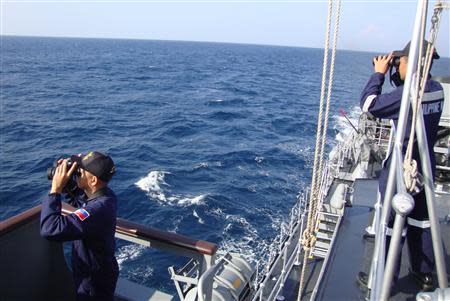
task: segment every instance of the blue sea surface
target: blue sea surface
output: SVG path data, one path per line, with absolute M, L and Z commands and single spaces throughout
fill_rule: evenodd
M 1 38 L 1 95 L 0 220 L 6 219 L 40 203 L 51 187 L 45 172 L 59 156 L 98 150 L 111 154 L 117 166 L 117 172 L 110 185 L 119 197 L 119 217 L 150 226 L 217 243 L 223 251 L 241 252 L 253 262 L 266 259 L 271 244 L 285 222 L 299 192 L 310 181 L 322 71 L 323 50 L 319 49 L 250 45 L 162 41 L 11 37 Z M 346 126 L 342 118 L 338 117 L 338 108 L 344 108 L 354 119 L 358 115 L 359 95 L 372 71 L 372 53 L 337 51 L 329 135 L 329 149 L 338 130 Z M 122 277 L 175 294 L 167 269 L 168 265 L 182 265 L 186 259 L 118 240 L 117 253 Z M 435 75 L 450 75 L 449 59 L 443 59 L 434 64 Z

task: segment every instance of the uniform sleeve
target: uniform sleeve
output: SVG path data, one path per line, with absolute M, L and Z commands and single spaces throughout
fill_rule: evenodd
M 86 219 L 90 216 L 87 210 L 79 209 L 75 212 L 67 216 L 63 216 L 61 212 L 61 194 L 54 193 L 49 195 L 43 200 L 42 204 L 40 226 L 40 230 L 41 236 L 51 240 L 60 241 L 66 241 L 84 239 L 87 235 L 87 230 L 83 222 L 83 218 Z
M 403 87 L 400 87 L 389 93 L 381 94 L 382 90 L 382 86 L 385 79 L 385 75 L 381 73 L 374 73 L 370 78 L 368 82 L 361 95 L 360 106 L 363 112 L 368 113 L 378 118 L 393 119 L 398 119 L 398 115 L 401 103 L 401 100 L 403 91 Z

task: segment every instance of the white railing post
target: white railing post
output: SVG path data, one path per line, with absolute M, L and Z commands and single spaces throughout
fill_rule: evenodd
M 396 212 L 392 234 L 386 261 L 386 265 L 383 277 L 380 296 L 380 300 L 388 300 L 390 295 L 391 288 L 393 281 L 393 277 L 396 272 L 397 264 L 401 251 L 401 244 L 402 234 L 407 214 L 408 215 L 414 207 L 414 200 L 411 195 L 407 193 L 403 178 L 403 174 L 401 149 L 397 147 L 394 147 L 393 156 L 397 157 L 397 163 L 394 167 L 396 172 L 396 178 L 397 194 L 393 197 L 392 204 L 393 208 Z
M 422 109 L 419 105 L 418 118 L 416 126 L 416 130 L 417 144 L 418 144 L 424 181 L 425 192 L 429 218 L 431 227 L 432 242 L 439 285 L 441 289 L 447 288 L 448 286 L 445 258 L 443 251 L 442 241 L 440 233 L 439 222 L 436 212 L 435 205 L 435 197 L 433 179 L 433 175 L 427 147 L 428 144 L 426 135 L 424 133 L 424 122 L 422 113 Z
M 417 1 L 417 6 L 416 15 L 410 49 L 408 56 L 409 57 L 406 76 L 402 96 L 398 122 L 397 131 L 395 138 L 395 144 L 400 150 L 402 149 L 410 103 L 410 97 L 413 78 L 413 74 L 416 69 L 420 34 L 422 23 L 422 13 L 428 4 L 427 0 Z M 397 157 L 394 155 L 391 161 L 388 180 L 383 202 L 383 206 L 380 229 L 379 233 L 377 233 L 375 244 L 375 249 L 380 249 L 376 274 L 376 278 L 374 282 L 374 288 L 371 294 L 371 300 L 378 300 L 382 286 L 382 281 L 384 273 L 384 256 L 385 234 L 389 218 L 391 206 L 391 201 L 394 194 L 394 184 L 396 176 L 395 168 L 397 164 Z

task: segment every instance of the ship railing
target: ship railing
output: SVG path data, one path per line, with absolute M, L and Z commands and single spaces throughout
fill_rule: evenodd
M 376 236 L 370 275 L 368 285 L 370 289 L 370 300 L 388 300 L 399 254 L 403 229 L 406 217 L 414 207 L 414 199 L 406 190 L 403 180 L 403 164 L 402 151 L 411 101 L 413 97 L 417 99 L 418 87 L 414 81 L 417 77 L 418 61 L 424 31 L 428 1 L 418 1 L 416 16 L 409 54 L 406 76 L 403 89 L 397 129 L 393 128 L 395 139 L 385 194 L 378 205 L 376 217 L 378 220 L 375 225 Z M 430 224 L 433 250 L 439 286 L 442 290 L 448 287 L 447 273 L 438 219 L 435 207 L 435 197 L 432 171 L 423 116 L 422 107 L 418 105 L 417 114 L 417 120 L 414 125 L 422 170 L 423 187 L 425 191 L 428 213 Z M 395 218 L 387 256 L 385 263 L 386 237 L 389 219 L 391 211 L 391 205 L 395 212 Z M 425 79 L 428 74 L 424 74 Z
M 377 119 L 373 120 L 368 118 L 367 114 L 362 114 L 361 117 L 359 126 L 362 133 L 377 146 L 384 147 L 388 146 L 391 127 L 390 123 L 382 119 Z
M 188 291 L 198 284 L 198 279 L 214 265 L 218 246 L 209 242 L 195 239 L 174 233 L 161 230 L 138 224 L 118 217 L 117 221 L 115 237 L 130 242 L 144 246 L 158 249 L 165 252 L 184 257 L 190 258 L 189 262 L 182 268 L 180 273 L 177 273 L 173 267 L 169 267 L 169 272 L 175 283 L 175 286 L 181 300 L 187 295 Z M 62 213 L 67 215 L 77 210 L 66 203 L 63 203 Z
M 305 221 L 307 213 L 304 208 L 306 207 L 306 201 L 308 198 L 308 192 L 304 192 L 298 199 L 297 205 L 293 207 L 290 213 L 290 221 L 288 227 L 281 227 L 280 236 L 274 240 L 279 242 L 275 249 L 271 253 L 267 264 L 263 266 L 267 267 L 261 272 L 257 271 L 258 274 L 263 274 L 260 280 L 256 280 L 255 291 L 253 295 L 252 301 L 271 301 L 276 300 L 279 296 L 284 286 L 286 279 L 294 265 L 300 264 L 301 247 L 299 243 L 299 238 L 304 229 Z M 260 265 L 258 264 L 257 270 Z
M 198 281 L 199 261 L 194 259 L 190 259 L 184 266 L 177 270 L 172 266 L 168 268 L 172 279 L 174 281 L 175 287 L 180 298 L 180 300 L 184 300 L 186 296 L 187 292 L 188 292 L 194 287 L 198 285 Z
M 354 143 L 358 136 L 357 132 L 351 132 L 344 141 L 340 141 L 335 147 L 334 151 L 330 152 L 334 155 L 328 159 L 327 163 L 328 167 L 327 167 L 330 171 L 330 175 L 337 177 L 339 174 L 340 170 L 344 165 L 346 159 L 349 158 L 350 153 L 352 150 Z
M 23 259 L 23 251 L 9 257 L 3 256 L 3 260 L 10 257 L 21 261 L 19 267 L 12 262 L 2 262 L 2 271 L 8 274 L 9 287 L 7 293 L 11 296 L 23 296 L 18 299 L 47 299 L 42 296 L 51 296 L 58 293 L 65 300 L 71 300 L 73 288 L 69 271 L 66 266 L 61 244 L 48 241 L 39 235 L 39 220 L 41 209 L 40 205 L 0 222 L 0 238 L 8 240 L 7 248 L 10 253 L 28 244 L 33 244 L 32 256 L 27 255 Z M 134 243 L 172 253 L 181 256 L 190 258 L 195 264 L 190 267 L 195 270 L 193 278 L 187 280 L 194 285 L 198 278 L 210 267 L 214 264 L 217 249 L 217 245 L 205 241 L 193 239 L 185 236 L 148 227 L 133 222 L 118 218 L 115 237 Z M 25 292 L 19 291 L 23 280 L 32 275 L 45 273 L 52 265 L 51 278 L 47 279 L 48 283 L 54 283 L 53 287 L 39 285 L 41 281 L 33 281 L 26 285 L 31 289 Z M 67 216 L 77 210 L 66 203 L 62 203 L 62 213 Z M 10 273 L 10 269 L 15 272 Z M 29 298 L 24 296 L 34 296 Z
M 206 271 L 200 278 L 198 284 L 198 301 L 208 301 L 212 300 L 214 276 L 215 276 L 217 269 L 221 266 L 218 264 L 216 264 Z
M 338 177 L 341 170 L 344 166 L 344 161 L 349 157 L 352 150 L 352 146 L 357 138 L 357 132 L 352 132 L 346 140 L 342 142 L 338 142 L 334 149 L 333 155 L 327 161 L 324 167 L 323 166 L 322 176 L 319 187 L 318 208 L 322 208 L 324 201 L 335 178 Z M 320 212 L 316 213 L 319 214 Z
M 414 208 L 414 199 L 407 191 L 404 181 L 403 166 L 403 156 L 400 144 L 394 144 L 392 154 L 393 159 L 390 166 L 390 170 L 393 174 L 392 180 L 393 186 L 389 187 L 389 180 L 384 201 L 382 204 L 380 194 L 375 205 L 374 226 L 375 224 L 376 242 L 369 280 L 369 288 L 372 288 L 371 293 L 370 300 L 386 300 L 390 297 L 390 292 L 398 260 L 401 252 L 400 248 L 401 246 L 402 234 L 407 216 Z M 429 195 L 427 193 L 427 201 L 430 223 L 438 233 L 433 235 L 433 244 L 439 240 L 438 246 L 433 245 L 433 249 L 437 248 L 441 242 L 437 219 L 431 211 L 434 211 L 434 199 L 430 203 L 428 200 Z M 386 259 L 386 238 L 388 230 L 387 219 L 383 216 L 388 216 L 391 208 L 395 210 L 395 215 L 388 252 Z M 445 267 L 445 262 L 443 258 L 435 255 L 437 265 L 441 262 Z M 432 179 L 429 184 L 425 183 L 425 189 L 433 187 Z M 396 135 L 395 127 L 392 122 L 392 135 Z M 391 200 L 385 203 L 388 195 L 392 196 L 387 200 Z M 423 135 L 424 130 L 423 126 L 420 131 Z M 397 193 L 392 197 L 394 189 Z M 444 288 L 448 285 L 444 280 Z M 382 209 L 387 206 L 390 209 Z M 435 250 L 435 254 L 440 252 Z M 434 198 L 434 192 L 432 192 L 433 198 Z M 391 180 L 391 173 L 389 177 Z
M 282 289 L 285 278 L 292 268 L 293 264 L 300 264 L 300 258 L 302 251 L 301 247 L 298 243 L 298 237 L 304 230 L 304 225 L 307 211 L 301 208 L 301 201 L 299 201 L 298 209 L 297 213 L 298 217 L 298 222 L 291 222 L 285 237 L 281 232 L 279 239 L 279 248 L 270 252 L 270 254 L 266 270 L 262 272 L 259 271 L 260 264 L 257 265 L 257 275 L 263 274 L 262 280 L 256 279 L 255 292 L 252 301 L 275 300 L 279 295 Z M 338 177 L 340 171 L 345 164 L 345 160 L 350 157 L 355 140 L 358 138 L 358 133 L 353 132 L 343 141 L 338 143 L 335 147 L 334 155 L 328 159 L 323 169 L 322 175 L 319 188 L 319 209 L 322 205 L 324 200 L 328 193 L 334 178 Z M 390 131 L 389 126 L 373 123 L 369 125 L 372 132 L 378 134 L 371 139 L 379 145 L 384 146 L 388 144 L 385 135 L 389 135 Z M 306 192 L 303 196 L 304 203 L 309 198 Z M 294 247 L 291 246 L 294 242 Z
M 375 141 L 378 146 L 387 146 L 389 142 L 389 139 L 391 127 L 381 123 L 377 125 L 373 125 L 372 127 L 375 133 L 374 138 L 373 136 L 373 141 Z

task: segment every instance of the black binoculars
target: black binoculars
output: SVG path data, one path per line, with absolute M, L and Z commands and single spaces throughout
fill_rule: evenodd
M 400 57 L 395 56 L 393 57 L 392 57 L 390 61 L 389 60 L 388 64 L 391 68 L 393 66 L 395 67 L 399 67 L 400 63 Z M 375 60 L 378 56 L 375 56 L 377 57 L 374 57 Z M 374 61 L 373 64 L 374 66 Z

